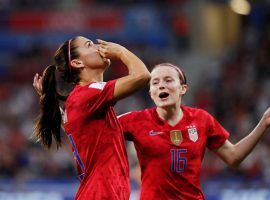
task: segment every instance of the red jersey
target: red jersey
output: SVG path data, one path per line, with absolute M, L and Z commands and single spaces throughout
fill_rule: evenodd
M 64 127 L 72 146 L 74 157 L 76 161 L 78 176 L 81 182 L 78 191 L 76 195 L 76 199 L 81 200 L 128 200 L 130 195 L 129 178 L 129 169 L 123 134 L 122 130 L 112 107 L 115 103 L 113 96 L 115 84 L 115 80 L 107 82 L 96 82 L 83 86 L 77 85 L 70 94 L 66 102 L 65 107 Z
M 201 200 L 205 199 L 200 186 L 200 170 L 206 147 L 212 150 L 221 146 L 230 135 L 212 116 L 205 111 L 200 109 L 192 108 L 185 106 L 181 106 L 183 113 L 183 117 L 177 125 L 171 126 L 157 115 L 156 108 L 148 109 L 141 111 L 131 112 L 119 117 L 119 120 L 123 128 L 126 138 L 134 142 L 138 158 L 141 168 L 141 189 L 140 200 Z

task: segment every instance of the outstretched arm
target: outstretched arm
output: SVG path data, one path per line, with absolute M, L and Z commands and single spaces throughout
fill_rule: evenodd
M 224 144 L 214 152 L 219 155 L 229 166 L 236 167 L 246 158 L 256 145 L 259 141 L 270 125 L 270 108 L 268 108 L 263 115 L 261 119 L 257 125 L 250 134 L 245 137 L 237 143 L 233 145 L 230 141 L 226 140 Z

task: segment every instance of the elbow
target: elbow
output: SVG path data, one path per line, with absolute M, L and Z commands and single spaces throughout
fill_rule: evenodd
M 234 156 L 230 156 L 232 157 L 228 160 L 226 162 L 229 167 L 235 169 L 239 167 L 242 161 L 241 159 L 238 159 Z
M 149 72 L 148 71 L 135 75 L 138 77 L 136 79 L 142 84 L 140 85 L 145 85 L 149 83 L 147 82 L 149 82 L 151 77 Z
M 149 72 L 148 71 L 144 73 L 143 72 L 142 79 L 147 83 L 150 81 L 151 77 Z
M 233 169 L 237 169 L 240 165 L 241 162 L 234 161 L 226 164 L 228 165 L 228 166 Z

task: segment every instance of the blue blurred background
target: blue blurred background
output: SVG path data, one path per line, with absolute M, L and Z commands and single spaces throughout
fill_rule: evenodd
M 54 53 L 59 44 L 73 36 L 80 35 L 94 39 L 99 38 L 120 43 L 136 53 L 147 65 L 149 69 L 161 62 L 171 62 L 181 66 L 186 73 L 189 86 L 188 94 L 184 98 L 184 104 L 205 109 L 215 116 L 219 121 L 231 134 L 231 141 L 236 142 L 252 130 L 269 104 L 270 96 L 270 0 L 245 1 L 247 0 L 78 0 L 0 0 L 0 103 L 1 107 L 0 124 L 0 199 L 11 200 L 72 200 L 78 185 L 75 173 L 73 158 L 70 152 L 70 147 L 63 133 L 64 145 L 60 150 L 47 151 L 30 139 L 34 120 L 38 112 L 38 98 L 32 87 L 32 80 L 35 73 L 41 73 L 45 66 L 50 64 Z M 212 153 L 207 150 L 201 172 L 202 186 L 208 200 L 270 200 L 270 135 L 269 131 L 247 159 L 242 164 L 239 169 L 230 169 Z M 153 105 L 148 95 L 148 87 L 116 105 L 117 115 L 128 111 L 142 109 Z M 137 199 L 139 191 L 139 182 L 140 176 L 133 144 L 127 143 L 131 172 L 132 199 Z M 122 76 L 127 72 L 120 62 L 114 62 L 105 75 L 106 80 Z

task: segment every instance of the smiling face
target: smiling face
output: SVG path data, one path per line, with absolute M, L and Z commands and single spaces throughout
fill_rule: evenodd
M 177 70 L 172 67 L 164 65 L 159 65 L 158 67 L 154 68 L 152 72 L 151 71 L 150 90 L 150 95 L 152 99 L 155 103 L 157 107 L 161 107 L 164 108 L 172 106 L 174 106 L 180 102 L 181 104 L 181 97 L 186 93 L 187 89 L 187 85 L 183 84 L 182 86 L 180 83 L 179 72 L 178 74 Z
M 107 61 L 108 60 L 101 57 L 98 51 L 98 45 L 93 43 L 92 41 L 84 37 L 83 37 L 80 36 L 75 39 L 74 44 L 77 48 L 76 49 L 79 55 L 77 59 L 73 59 L 71 62 L 73 67 L 86 67 L 95 69 L 96 68 L 104 68 L 108 65 Z

